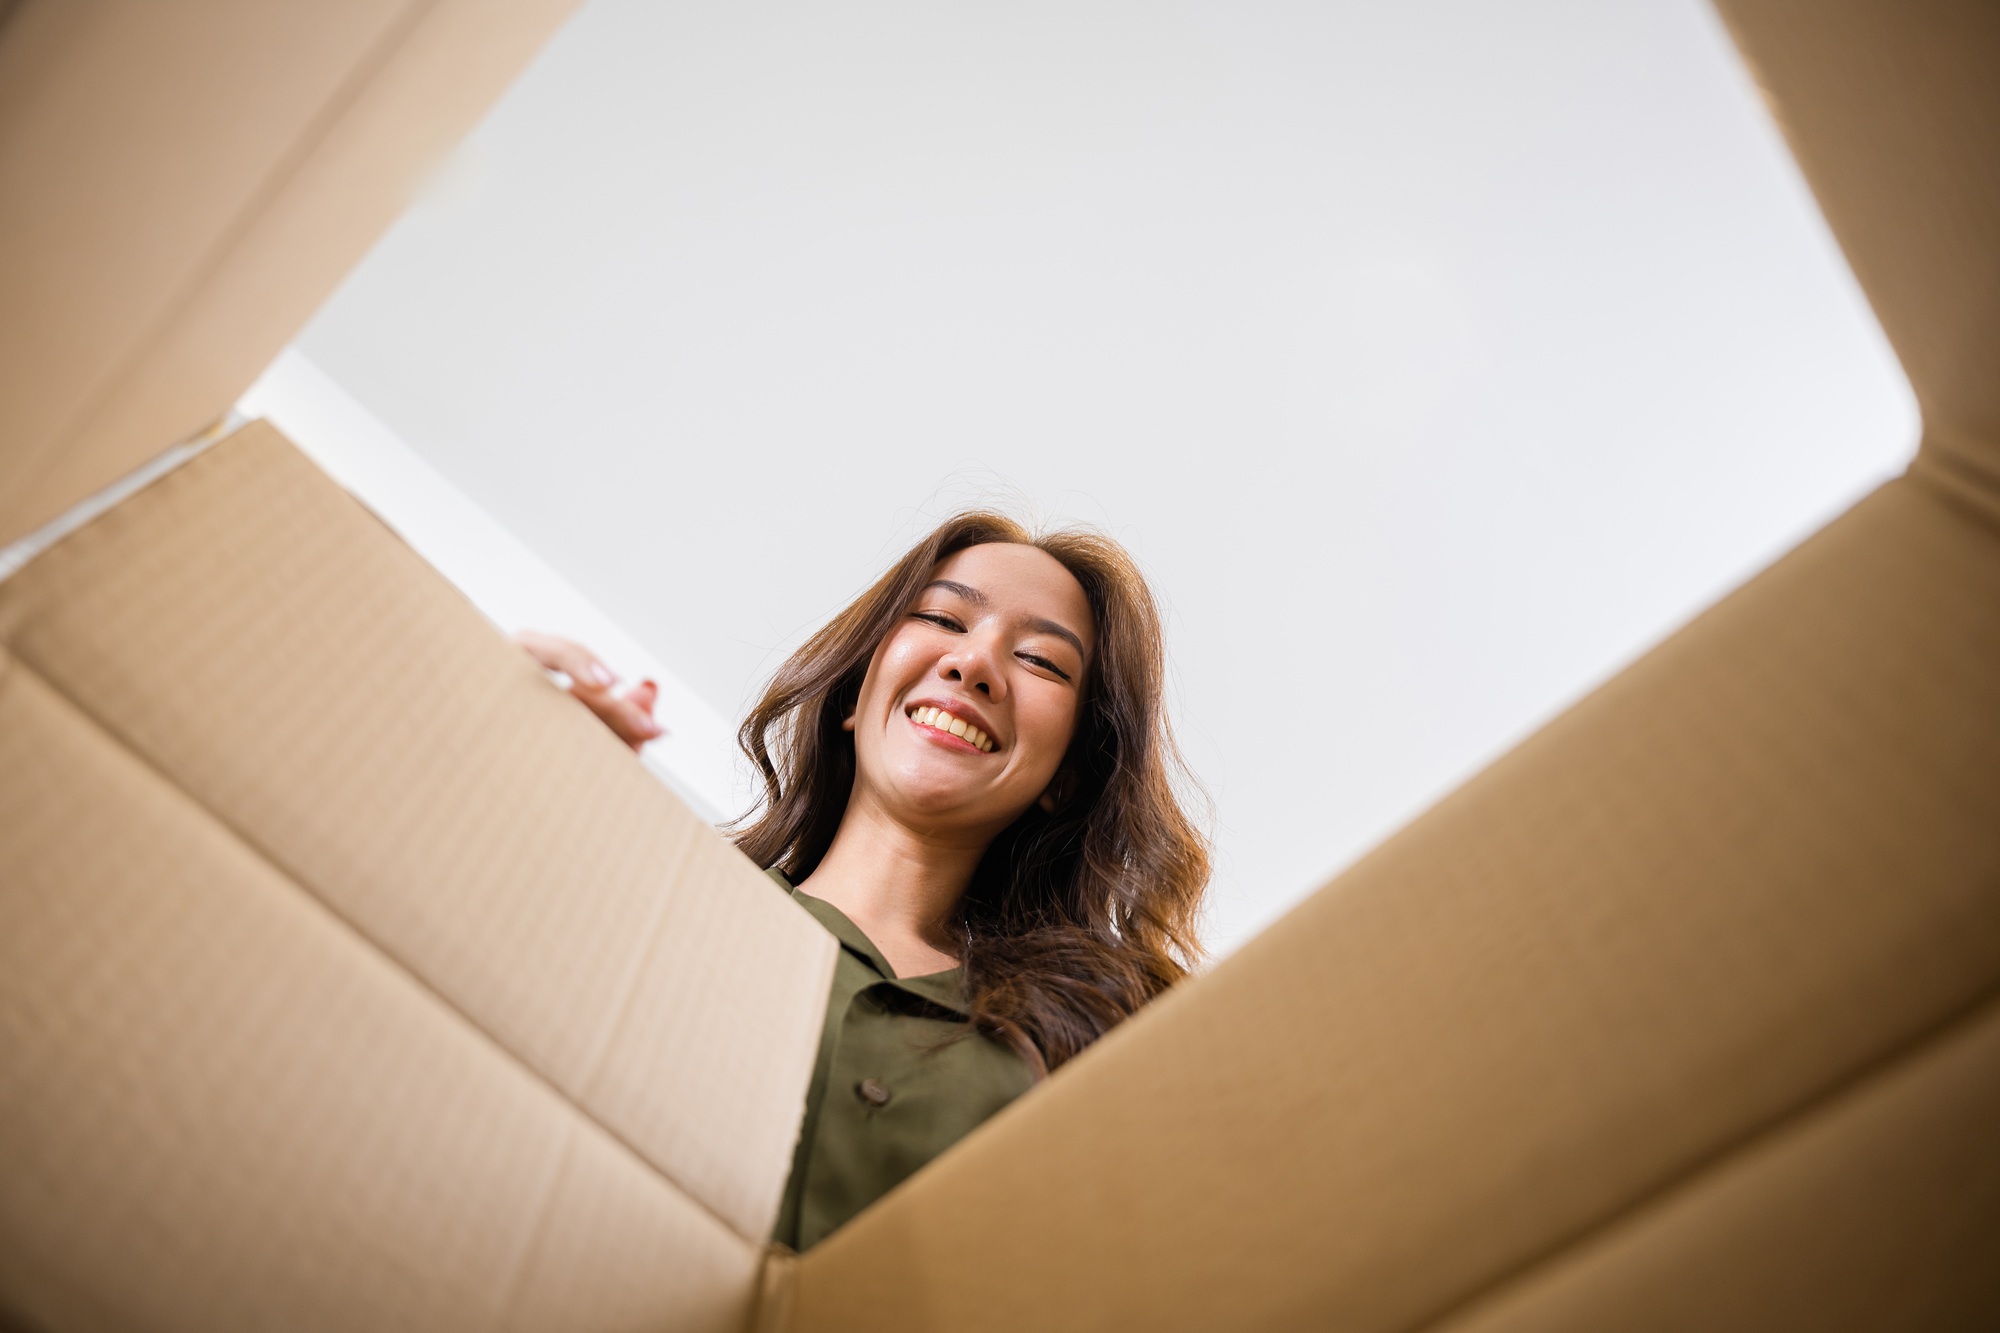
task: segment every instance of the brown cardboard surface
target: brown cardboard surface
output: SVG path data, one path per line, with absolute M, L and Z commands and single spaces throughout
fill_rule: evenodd
M 573 7 L 575 0 L 351 0 L 324 5 L 205 0 L 163 5 L 141 0 L 88 4 L 21 0 L 0 23 L 0 545 L 35 528 L 155 454 L 220 418 L 411 197 L 411 193 Z
M 1925 465 L 1974 470 L 2000 488 L 2000 252 L 2000 8 L 1989 0 L 1718 0 L 1718 7 L 1742 50 L 1916 391 L 1926 425 Z
M 1162 1329 L 1337 1327 L 1355 1332 L 1419 1327 L 1609 1220 L 1954 1019 L 2000 980 L 2000 538 L 1915 482 L 1893 482 L 1483 774 L 1212 972 L 1169 995 L 797 1264 L 797 1329 Z
M 33 1329 L 735 1329 L 744 1315 L 758 1250 L 679 1192 L 22 665 L 0 656 L 0 1285 L 0 1309 Z
M 1965 1021 L 1804 1119 L 1733 1154 L 1592 1242 L 1534 1271 L 1442 1328 L 1443 1333 L 1515 1333 L 1742 1329 L 1874 1333 L 1889 1329 L 1985 1333 L 2000 1326 L 2000 1041 L 2000 1002 L 1989 1001 Z
M 761 1242 L 773 1222 L 817 1040 L 834 951 L 832 939 L 636 763 L 630 753 L 409 551 L 269 427 L 255 423 L 61 542 L 0 588 L 0 640 L 145 761 L 747 1238 Z

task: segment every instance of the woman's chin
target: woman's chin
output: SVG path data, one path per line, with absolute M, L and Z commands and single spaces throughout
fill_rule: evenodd
M 898 791 L 891 802 L 891 807 L 907 813 L 911 818 L 924 821 L 947 820 L 954 822 L 979 822 L 981 802 L 974 793 L 962 787 L 938 786 Z
M 906 821 L 916 825 L 939 824 L 970 827 L 991 825 L 999 813 L 997 795 L 990 786 L 968 780 L 962 775 L 927 776 L 922 779 L 895 783 L 882 794 L 884 805 Z
M 971 829 L 1004 827 L 1012 819 L 1008 812 L 1011 794 L 995 783 L 1002 775 L 994 756 L 979 756 L 984 762 L 967 762 L 966 756 L 932 751 L 926 746 L 922 752 L 882 755 L 887 762 L 864 769 L 863 780 L 882 807 L 913 826 L 933 825 Z

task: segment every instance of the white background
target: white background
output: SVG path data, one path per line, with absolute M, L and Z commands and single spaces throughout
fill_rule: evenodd
M 1554 3 L 889 3 L 697 5 L 591 0 L 302 336 L 302 352 L 600 607 L 714 710 L 734 720 L 781 657 L 941 515 L 968 501 L 1099 523 L 1134 550 L 1167 605 L 1180 734 L 1215 803 L 1219 864 L 1209 936 L 1224 951 L 1518 737 L 1900 466 L 1915 440 L 1915 406 L 1715 16 L 1690 0 Z

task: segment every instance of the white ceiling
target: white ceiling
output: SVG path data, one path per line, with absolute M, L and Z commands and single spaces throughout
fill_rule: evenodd
M 300 339 L 305 353 L 726 715 L 736 716 L 780 657 L 939 516 L 969 501 L 1100 523 L 1136 552 L 1168 606 L 1182 738 L 1215 799 L 1220 864 L 1210 933 L 1225 950 L 1534 725 L 1898 467 L 1915 440 L 1915 409 L 1891 358 L 1712 13 L 1688 0 L 1575 3 L 769 3 L 726 6 L 591 0 Z

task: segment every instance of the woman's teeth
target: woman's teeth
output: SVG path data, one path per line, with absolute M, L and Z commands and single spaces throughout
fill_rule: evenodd
M 992 753 L 997 747 L 991 738 L 980 729 L 967 723 L 942 709 L 926 706 L 915 709 L 910 716 L 921 724 L 946 731 L 969 742 L 983 752 Z

